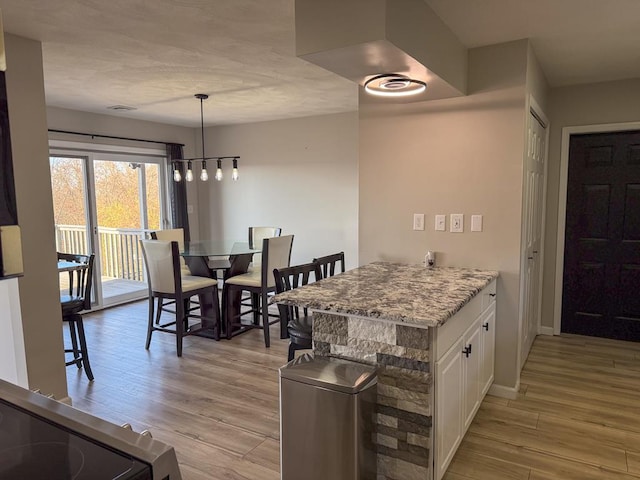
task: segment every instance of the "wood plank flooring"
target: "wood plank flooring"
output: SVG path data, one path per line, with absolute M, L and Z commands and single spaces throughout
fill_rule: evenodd
M 640 344 L 577 336 L 546 337 L 538 336 L 522 373 L 520 393 L 516 401 L 487 396 L 445 476 L 444 480 L 489 480 L 502 479 L 525 480 L 626 480 L 640 479 Z
M 68 388 L 75 407 L 118 424 L 130 422 L 136 431 L 149 429 L 155 438 L 175 446 L 184 480 L 279 480 L 278 368 L 286 361 L 287 341 L 279 340 L 276 326 L 272 327 L 272 347 L 266 350 L 260 330 L 218 342 L 200 337 L 186 337 L 182 359 L 175 357 L 175 337 L 155 332 L 149 352 L 144 349 L 147 308 L 144 301 L 85 315 L 85 326 L 95 382 L 89 383 L 81 370 L 67 366 Z M 450 480 L 640 480 L 640 344 L 574 336 L 537 337 L 522 375 L 522 389 L 516 401 L 487 396 L 444 478 Z
M 286 362 L 288 340 L 279 340 L 279 330 L 275 325 L 271 327 L 271 348 L 265 349 L 262 330 L 255 330 L 228 340 L 219 341 L 193 336 L 184 338 L 183 356 L 180 360 L 176 355 L 175 339 L 173 335 L 154 332 L 149 351 L 144 349 L 146 333 L 147 304 L 146 300 L 85 315 L 84 320 L 90 359 L 95 381 L 90 384 L 82 371 L 73 366 L 67 367 L 68 389 L 75 407 L 117 424 L 130 423 L 135 431 L 149 429 L 155 438 L 175 447 L 184 480 L 238 479 L 279 480 L 279 409 L 278 368 Z

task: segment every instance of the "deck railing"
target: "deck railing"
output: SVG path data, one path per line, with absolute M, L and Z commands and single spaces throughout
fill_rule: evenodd
M 98 227 L 98 239 L 101 256 L 101 272 L 103 277 L 131 280 L 145 282 L 145 278 L 142 252 L 139 243 L 140 239 L 149 238 L 152 230 L 146 229 L 125 229 Z M 86 227 L 81 225 L 56 225 L 56 249 L 60 252 L 87 254 L 90 250 L 87 245 Z

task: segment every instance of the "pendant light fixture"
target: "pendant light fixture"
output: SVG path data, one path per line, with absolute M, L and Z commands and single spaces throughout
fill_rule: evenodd
M 209 177 L 206 162 L 208 160 L 216 160 L 217 169 L 216 167 L 215 179 L 219 181 L 223 180 L 222 161 L 228 159 L 233 160 L 232 180 L 238 180 L 238 167 L 237 167 L 239 156 L 229 156 L 205 157 L 204 117 L 203 114 L 203 102 L 210 97 L 206 94 L 199 93 L 193 96 L 200 100 L 201 132 L 202 156 L 194 158 L 174 160 L 174 167 L 173 178 L 175 182 L 180 182 L 182 178 L 179 166 L 180 162 L 186 162 L 187 166 L 187 170 L 184 177 L 187 182 L 191 182 L 194 178 L 193 167 L 193 163 L 201 163 L 200 181 L 208 181 Z

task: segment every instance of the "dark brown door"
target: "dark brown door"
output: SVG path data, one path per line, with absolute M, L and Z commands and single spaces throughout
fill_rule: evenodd
M 562 332 L 636 341 L 640 341 L 640 131 L 573 135 L 570 139 L 563 290 Z

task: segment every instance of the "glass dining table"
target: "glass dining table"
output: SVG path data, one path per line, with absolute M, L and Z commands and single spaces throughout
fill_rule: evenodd
M 223 280 L 239 274 L 246 273 L 254 254 L 261 254 L 261 247 L 251 248 L 248 242 L 242 242 L 231 240 L 206 240 L 185 242 L 184 249 L 181 254 L 193 275 L 217 278 L 217 270 L 221 268 L 224 272 Z M 217 308 L 208 296 L 204 295 L 199 298 L 200 303 L 201 315 L 206 318 L 202 319 L 202 329 L 197 335 L 215 338 L 215 326 L 212 319 L 218 316 L 214 309 Z M 220 326 L 222 337 L 226 337 L 227 318 L 232 318 L 240 312 L 241 292 L 239 291 L 230 295 L 220 314 L 221 324 Z M 210 260 L 210 257 L 228 257 L 228 263 L 215 260 Z

